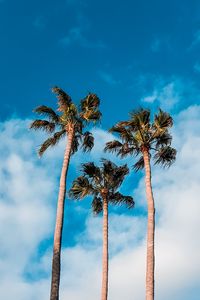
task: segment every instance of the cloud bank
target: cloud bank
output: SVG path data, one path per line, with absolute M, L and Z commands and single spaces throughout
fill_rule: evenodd
M 21 120 L 11 120 L 0 124 L 0 135 L 1 139 L 0 152 L 1 161 L 0 168 L 0 237 L 1 241 L 0 258 L 0 293 L 3 299 L 12 299 L 16 296 L 19 300 L 48 299 L 49 295 L 51 260 L 51 243 L 49 242 L 42 252 L 41 244 L 50 239 L 53 233 L 55 208 L 59 171 L 64 143 L 59 146 L 59 159 L 56 150 L 50 150 L 44 159 L 38 160 L 35 154 L 35 146 L 40 144 L 42 136 L 38 136 L 27 132 L 27 121 Z M 156 299 L 169 300 L 197 300 L 200 292 L 199 282 L 200 272 L 199 254 L 200 250 L 200 241 L 198 237 L 200 203 L 199 199 L 200 189 L 200 174 L 199 170 L 200 158 L 200 105 L 189 107 L 175 116 L 174 139 L 174 144 L 178 151 L 177 162 L 168 170 L 161 170 L 156 167 L 153 168 L 153 181 L 156 209 Z M 110 213 L 110 241 L 109 299 L 119 300 L 144 299 L 145 272 L 146 232 L 146 206 L 144 192 L 140 190 L 143 185 L 143 177 L 138 184 L 132 188 L 135 198 L 137 206 L 141 206 L 143 213 L 137 214 L 133 211 L 127 215 L 118 208 Z M 101 277 L 101 229 L 102 221 L 101 217 L 95 218 L 88 212 L 84 230 L 77 235 L 74 245 L 63 249 L 62 258 L 61 299 L 82 300 L 100 299 Z M 102 130 L 96 129 L 95 134 L 101 136 L 105 141 L 110 137 Z M 99 160 L 98 146 L 90 158 Z

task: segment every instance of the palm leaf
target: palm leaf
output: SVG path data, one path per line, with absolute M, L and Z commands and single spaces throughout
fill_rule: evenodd
M 80 116 L 84 121 L 89 122 L 96 122 L 100 120 L 102 114 L 101 113 L 99 110 L 86 110 L 88 111 L 82 112 L 81 111 Z
M 73 154 L 77 152 L 80 144 L 81 139 L 81 135 L 80 134 L 76 134 L 73 139 L 72 145 L 71 154 Z
M 56 86 L 57 87 L 53 87 L 52 90 L 53 93 L 57 94 L 58 102 L 58 106 L 59 106 L 58 110 L 62 112 L 65 112 L 70 106 L 72 101 L 69 95 L 60 88 Z
M 155 139 L 156 143 L 156 148 L 159 148 L 161 145 L 161 147 L 169 145 L 171 145 L 172 137 L 168 132 L 164 132 L 163 134 L 159 134 Z
M 44 120 L 37 120 L 33 121 L 30 125 L 30 129 L 39 130 L 43 130 L 49 133 L 52 133 L 55 129 L 55 123 Z
M 142 108 L 136 111 L 132 111 L 130 114 L 131 118 L 130 126 L 131 124 L 132 129 L 134 129 L 135 127 L 136 130 L 141 129 L 141 130 L 147 127 L 149 127 L 150 123 L 150 111 L 148 109 L 144 109 Z
M 153 125 L 160 133 L 160 131 L 164 131 L 170 127 L 172 127 L 173 123 L 173 120 L 171 116 L 166 112 L 165 112 L 160 109 L 159 108 L 159 113 L 156 115 L 155 116 Z
M 119 152 L 123 144 L 121 143 L 117 140 L 112 140 L 114 141 L 107 142 L 105 147 L 104 150 L 104 151 L 113 152 Z
M 40 106 L 35 109 L 34 108 L 34 112 L 35 112 L 40 115 L 46 116 L 50 119 L 49 120 L 54 122 L 57 123 L 59 122 L 59 117 L 52 108 L 42 105 L 43 106 Z
M 89 93 L 85 98 L 81 100 L 81 110 L 84 112 L 90 110 L 94 110 L 99 107 L 100 101 L 97 95 L 95 94 Z
M 144 168 L 144 160 L 142 155 L 137 162 L 133 165 L 133 168 L 136 172 Z
M 160 164 L 164 166 L 165 167 L 170 167 L 173 162 L 174 164 L 175 158 L 176 160 L 176 155 L 177 151 L 173 148 L 169 146 L 165 146 L 158 150 L 154 156 L 154 160 L 155 164 Z
M 89 181 L 87 177 L 83 176 L 81 176 L 76 179 L 75 179 L 69 192 L 70 197 L 73 199 L 81 199 L 88 195 L 93 194 L 94 192 L 93 188 Z
M 135 203 L 134 202 L 133 198 L 130 196 L 125 196 L 119 192 L 115 192 L 117 193 L 113 193 L 109 195 L 109 202 L 116 205 L 116 204 L 119 205 L 125 204 L 128 208 L 133 208 Z
M 101 172 L 99 167 L 95 166 L 96 165 L 92 162 L 90 162 L 82 164 L 82 169 L 81 169 L 84 175 L 89 177 L 91 178 L 96 177 L 100 178 L 101 176 Z
M 40 157 L 41 157 L 48 148 L 51 147 L 55 146 L 66 133 L 66 131 L 64 130 L 60 130 L 62 131 L 57 132 L 51 137 L 46 140 L 40 147 L 38 153 Z
M 95 215 L 100 214 L 98 213 L 102 212 L 103 208 L 102 201 L 100 197 L 95 196 L 92 202 L 92 210 Z
M 94 139 L 93 135 L 89 132 L 88 131 L 83 134 L 83 139 L 82 148 L 84 152 L 88 152 L 89 151 L 93 148 L 94 144 Z

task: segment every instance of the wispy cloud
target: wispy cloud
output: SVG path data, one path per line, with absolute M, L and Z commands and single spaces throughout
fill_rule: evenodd
M 194 71 L 198 73 L 200 73 L 200 63 L 198 61 L 194 66 Z
M 101 79 L 105 82 L 110 85 L 116 85 L 120 83 L 120 81 L 116 80 L 112 74 L 105 71 L 99 71 L 98 73 Z
M 44 17 L 42 16 L 37 16 L 34 21 L 33 24 L 34 27 L 38 29 L 44 29 L 46 26 L 46 21 Z
M 157 102 L 165 109 L 170 109 L 179 102 L 180 98 L 180 83 L 176 81 L 172 82 L 170 82 L 163 86 L 163 85 L 160 86 L 153 90 L 152 94 L 146 96 L 142 98 L 142 102 L 151 103 Z
M 169 79 L 159 78 L 154 80 L 154 87 L 152 92 L 146 92 L 145 96 L 141 98 L 141 102 L 150 103 L 158 105 L 162 107 L 163 109 L 170 110 L 174 108 L 180 107 L 180 105 L 184 105 L 186 102 L 190 103 L 194 103 L 194 101 L 197 101 L 197 97 L 200 98 L 199 95 L 199 90 L 197 86 L 191 81 L 183 79 L 179 77 L 174 77 Z
M 187 49 L 190 50 L 191 50 L 197 46 L 200 42 L 200 30 L 197 30 L 194 34 L 192 43 L 191 44 L 189 48 Z
M 161 41 L 157 38 L 155 39 L 154 39 L 151 45 L 151 48 L 152 52 L 159 52 L 161 44 Z
M 83 47 L 88 48 L 105 48 L 104 42 L 96 40 L 92 40 L 86 37 L 85 29 L 79 26 L 78 26 L 70 29 L 67 35 L 61 39 L 60 38 L 60 43 L 61 43 L 66 46 L 77 44 Z

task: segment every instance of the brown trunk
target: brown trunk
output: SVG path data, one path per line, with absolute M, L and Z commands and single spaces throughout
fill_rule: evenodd
M 102 267 L 102 291 L 101 300 L 107 300 L 108 290 L 108 207 L 107 196 L 104 195 L 103 198 L 103 248 Z
M 51 287 L 50 300 L 57 300 L 59 299 L 59 295 L 60 273 L 60 266 L 61 250 L 62 232 L 63 224 L 64 210 L 64 206 L 66 191 L 66 179 L 70 158 L 72 145 L 73 141 L 74 133 L 74 127 L 71 127 L 68 131 L 68 140 L 66 146 L 64 157 L 61 174 L 60 181 L 58 200 L 57 206 L 56 225 L 55 223 L 54 242 L 53 252 L 52 267 L 52 272 Z
M 154 243 L 155 221 L 155 214 L 154 201 L 151 182 L 151 168 L 150 164 L 149 151 L 144 149 L 143 153 L 145 172 L 146 195 L 147 198 L 148 212 L 147 235 L 147 251 L 146 272 L 146 300 L 153 300 L 154 298 L 154 266 L 155 262 L 154 247 Z

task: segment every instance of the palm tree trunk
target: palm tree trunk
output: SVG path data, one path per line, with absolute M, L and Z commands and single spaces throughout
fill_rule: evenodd
M 62 231 L 63 226 L 64 210 L 64 206 L 66 191 L 66 178 L 70 159 L 71 151 L 74 135 L 74 127 L 71 127 L 68 131 L 68 138 L 65 151 L 64 157 L 61 174 L 60 181 L 58 200 L 57 206 L 56 225 L 55 223 L 54 242 L 53 252 L 52 267 L 52 272 L 51 287 L 50 300 L 57 300 L 59 299 L 59 295 L 60 273 L 60 265 L 61 253 Z
M 107 196 L 104 196 L 103 199 L 103 248 L 102 267 L 102 289 L 101 300 L 107 300 L 108 290 L 108 205 Z
M 145 172 L 146 195 L 147 198 L 148 212 L 147 235 L 147 251 L 146 272 L 146 300 L 153 300 L 154 298 L 154 266 L 155 262 L 154 245 L 155 223 L 155 214 L 154 201 L 151 182 L 151 170 L 149 152 L 148 150 L 144 150 L 143 153 Z

